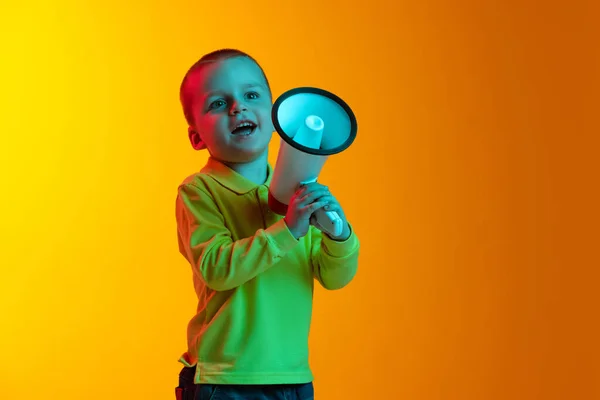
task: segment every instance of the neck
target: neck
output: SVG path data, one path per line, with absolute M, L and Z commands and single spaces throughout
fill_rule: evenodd
M 264 153 L 254 160 L 247 162 L 238 163 L 226 162 L 224 163 L 230 168 L 246 178 L 247 179 L 255 183 L 260 185 L 265 183 L 267 178 L 267 173 L 268 155 L 268 151 L 265 151 Z

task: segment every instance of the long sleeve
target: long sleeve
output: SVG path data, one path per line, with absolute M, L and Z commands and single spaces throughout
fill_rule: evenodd
M 251 237 L 235 241 L 225 224 L 225 220 L 213 198 L 207 191 L 192 184 L 186 184 L 179 187 L 176 203 L 176 214 L 180 251 L 190 263 L 194 270 L 210 289 L 224 291 L 236 288 L 277 264 L 285 254 L 298 244 L 282 219 L 266 229 L 260 229 Z
M 357 272 L 360 243 L 352 227 L 350 236 L 344 242 L 334 241 L 315 228 L 311 227 L 312 242 L 311 255 L 314 276 L 325 289 L 332 290 L 340 289 L 349 284 L 352 280 Z

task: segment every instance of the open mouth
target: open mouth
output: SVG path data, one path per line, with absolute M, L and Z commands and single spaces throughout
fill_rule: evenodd
M 257 126 L 256 124 L 250 121 L 245 121 L 241 123 L 231 132 L 233 135 L 242 136 L 247 136 L 252 134 L 255 130 Z

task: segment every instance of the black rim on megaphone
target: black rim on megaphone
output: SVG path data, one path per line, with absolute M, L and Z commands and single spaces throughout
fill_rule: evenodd
M 285 92 L 277 98 L 273 105 L 271 115 L 275 130 L 279 133 L 281 138 L 286 141 L 289 145 L 306 153 L 314 155 L 328 156 L 336 154 L 346 149 L 352 144 L 356 137 L 357 131 L 357 123 L 356 118 L 348 104 L 336 95 L 323 89 L 311 87 L 298 87 Z M 345 110 L 350 120 L 350 130 L 349 135 L 346 141 L 338 147 L 330 149 L 317 149 L 306 147 L 297 143 L 290 137 L 285 132 L 280 125 L 277 116 L 279 107 L 285 100 L 294 95 L 303 93 L 308 93 L 320 95 L 328 98 L 334 101 Z

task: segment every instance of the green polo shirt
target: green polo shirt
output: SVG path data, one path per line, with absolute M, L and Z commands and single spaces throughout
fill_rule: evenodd
M 228 384 L 290 384 L 311 382 L 313 377 L 308 360 L 308 340 L 312 311 L 314 284 L 315 279 L 326 289 L 340 289 L 349 283 L 356 274 L 358 262 L 359 242 L 354 232 L 343 242 L 333 241 L 313 226 L 303 238 L 296 240 L 290 232 L 282 217 L 270 211 L 268 204 L 268 187 L 271 181 L 273 169 L 268 164 L 268 176 L 264 185 L 255 184 L 213 158 L 209 158 L 205 167 L 199 172 L 189 177 L 179 186 L 176 204 L 177 229 L 180 251 L 192 266 L 194 287 L 198 298 L 197 313 L 188 324 L 188 349 L 179 360 L 186 366 L 196 366 L 195 383 Z

